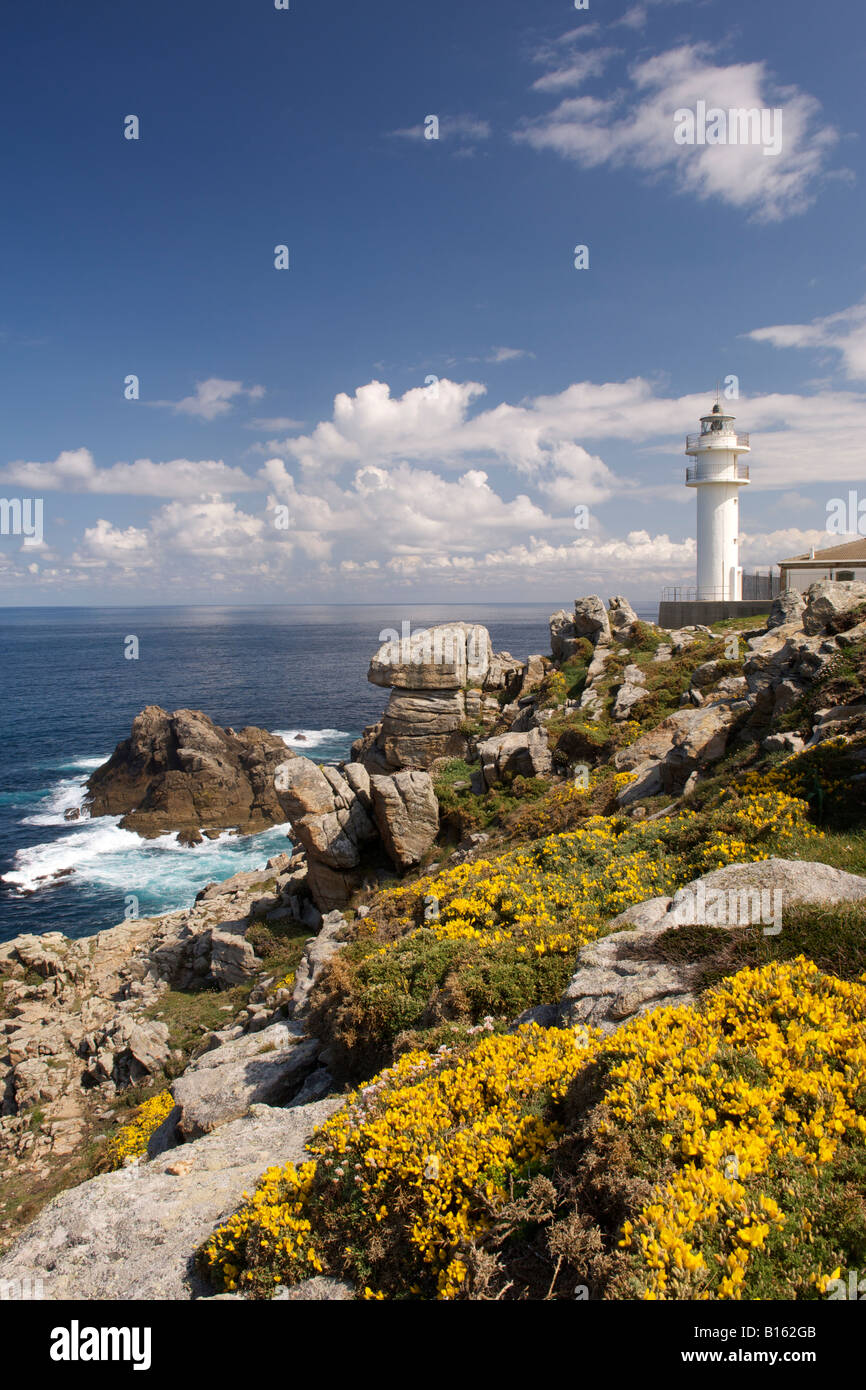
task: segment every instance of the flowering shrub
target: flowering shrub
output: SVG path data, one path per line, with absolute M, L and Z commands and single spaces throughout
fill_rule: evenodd
M 321 1272 L 322 1266 L 312 1243 L 312 1225 L 305 1215 L 305 1208 L 316 1172 L 316 1163 L 308 1162 L 297 1167 L 291 1162 L 282 1168 L 270 1167 L 263 1175 L 252 1197 L 242 1194 L 246 1205 L 212 1236 L 199 1255 L 200 1268 L 226 1290 L 255 1286 L 259 1269 L 267 1270 L 269 1284 L 293 1283 Z
M 827 739 L 814 747 L 791 755 L 762 774 L 760 780 L 765 787 L 777 787 L 809 804 L 820 819 L 842 815 L 843 821 L 862 821 L 863 797 L 861 786 L 851 780 L 862 770 L 866 749 L 866 739 L 862 732 Z M 746 780 L 752 786 L 759 780 L 754 772 Z
M 108 1143 L 106 1157 L 108 1167 L 112 1169 L 122 1168 L 129 1160 L 141 1157 L 146 1153 L 150 1137 L 168 1116 L 175 1105 L 170 1090 L 164 1090 L 146 1101 L 134 1111 L 132 1119 L 115 1134 Z
M 699 875 L 726 864 L 763 859 L 790 844 L 792 837 L 817 834 L 808 824 L 806 805 L 777 788 L 723 799 L 710 815 L 686 810 L 661 822 L 635 822 L 623 817 L 590 816 L 577 829 L 548 837 L 498 857 L 462 864 L 382 893 L 354 941 L 324 977 L 315 996 L 315 1031 L 343 1050 L 343 1059 L 357 1076 L 383 1065 L 400 1034 L 410 1032 L 409 1046 L 425 1045 L 416 1032 L 447 1020 L 473 1024 L 486 1014 L 512 1019 L 528 1007 L 557 1001 L 569 976 L 578 950 L 625 908 L 654 896 L 667 895 Z M 437 900 L 439 917 L 418 928 L 424 898 L 432 894 Z
M 797 839 L 822 837 L 822 833 L 809 823 L 807 803 L 784 790 L 782 780 L 752 773 L 745 776 L 737 788 L 722 790 L 718 805 L 707 817 L 706 831 L 694 867 L 702 873 L 734 863 L 762 859 L 774 852 L 783 852 Z M 774 849 L 768 852 L 763 842 L 771 838 Z
M 200 1250 L 199 1261 L 217 1287 L 262 1293 L 321 1268 L 350 1275 L 369 1297 L 452 1298 L 471 1294 L 474 1259 L 503 1211 L 542 1170 L 556 1175 L 557 1143 L 564 1129 L 563 1101 L 576 1078 L 596 1072 L 595 1132 L 624 1142 L 633 1172 L 651 1171 L 655 1188 L 607 1238 L 620 1251 L 617 1278 L 621 1296 L 654 1299 L 730 1298 L 818 1296 L 850 1251 L 840 1247 L 839 1220 L 822 1218 L 810 1188 L 847 1145 L 862 1153 L 866 1124 L 866 986 L 826 976 L 803 958 L 741 972 L 711 992 L 700 1006 L 658 1009 L 603 1039 L 586 1030 L 526 1028 L 485 1038 L 470 1051 L 408 1054 L 359 1091 L 312 1138 L 310 1164 L 267 1171 L 257 1192 Z
M 349 1098 L 347 1106 L 318 1129 L 309 1147 L 318 1163 L 268 1170 L 254 1196 L 208 1242 L 199 1255 L 201 1266 L 219 1288 L 261 1290 L 321 1268 L 345 1264 L 365 1282 L 367 1296 L 455 1297 L 466 1277 L 465 1251 L 507 1199 L 514 1184 L 523 1182 L 549 1151 L 560 1129 L 548 1112 L 584 1064 L 587 1048 L 571 1031 L 544 1030 L 533 1024 L 513 1035 L 484 1038 L 468 1055 L 411 1053 Z
M 634 1280 L 644 1299 L 761 1297 L 750 1289 L 751 1271 L 779 1234 L 776 1258 L 785 1263 L 784 1247 L 810 1237 L 808 1213 L 790 1222 L 791 1170 L 803 1168 L 813 1175 L 832 1160 L 844 1138 L 861 1144 L 866 1133 L 866 987 L 822 974 L 801 956 L 794 961 L 738 973 L 709 994 L 703 1008 L 661 1009 L 635 1021 L 607 1042 L 603 1049 L 614 1061 L 605 1100 L 612 1124 L 653 1130 L 674 1161 L 674 1170 L 634 1219 L 624 1224 L 621 1245 L 633 1253 Z

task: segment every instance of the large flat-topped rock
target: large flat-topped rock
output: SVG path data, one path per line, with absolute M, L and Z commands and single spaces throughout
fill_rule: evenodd
M 699 955 L 692 960 L 666 961 L 655 948 L 659 934 L 685 925 L 704 924 L 721 928 L 781 926 L 784 914 L 794 903 L 856 903 L 866 901 L 866 878 L 818 862 L 796 861 L 773 857 L 762 861 L 734 864 L 715 870 L 678 889 L 674 898 L 658 897 L 633 905 L 608 924 L 608 934 L 586 945 L 577 956 L 577 968 L 559 1004 L 560 1022 L 563 1026 L 589 1025 L 609 1034 L 633 1017 L 657 1008 L 692 1003 L 701 989 L 702 961 Z
M 386 641 L 372 658 L 367 679 L 377 686 L 416 690 L 455 690 L 469 685 L 482 686 L 487 678 L 493 654 L 489 633 L 483 625 L 457 622 L 439 625 Z

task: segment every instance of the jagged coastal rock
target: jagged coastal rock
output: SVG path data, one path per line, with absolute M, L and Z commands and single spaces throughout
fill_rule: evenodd
M 306 852 L 307 886 L 314 901 L 323 913 L 345 904 L 370 876 L 389 863 L 402 871 L 419 862 L 433 843 L 439 828 L 438 805 L 429 773 L 418 771 L 370 776 L 363 764 L 352 762 L 338 768 L 320 767 L 308 759 L 297 757 L 286 763 L 277 773 L 293 831 Z
M 188 844 L 201 841 L 201 833 L 233 828 L 248 834 L 288 819 L 274 778 L 277 767 L 292 755 L 279 737 L 259 728 L 221 729 L 202 711 L 180 710 L 170 713 L 157 706 L 148 706 L 134 719 L 130 737 L 119 744 L 111 758 L 89 777 L 86 802 L 92 816 L 120 815 L 122 827 L 150 837 L 177 830 Z
M 18 937 L 0 945 L 0 973 L 6 1017 L 0 1023 L 0 1153 L 5 1165 L 69 1151 L 79 1141 L 91 1103 L 111 1098 L 127 1086 L 159 1074 L 170 1059 L 167 1025 L 156 1015 L 165 990 L 226 989 L 255 977 L 263 965 L 246 936 L 254 910 L 281 911 L 295 884 L 291 870 L 279 881 L 272 896 L 263 895 L 263 885 L 276 882 L 272 871 L 238 875 L 201 893 L 195 906 L 151 919 L 134 919 L 80 941 L 58 933 Z M 35 1103 L 45 1115 L 38 1140 L 20 1118 Z M 322 923 L 317 912 L 311 919 L 313 929 Z

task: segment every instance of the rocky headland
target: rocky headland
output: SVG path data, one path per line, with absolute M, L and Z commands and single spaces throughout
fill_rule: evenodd
M 704 1017 L 720 983 L 754 971 L 756 1000 L 769 970 L 821 969 L 849 1006 L 866 963 L 866 859 L 862 825 L 866 770 L 866 585 L 822 583 L 777 601 L 768 619 L 667 632 L 639 621 L 625 598 L 586 597 L 550 618 L 551 652 L 521 660 L 493 651 L 486 628 L 454 622 L 380 647 L 368 679 L 389 693 L 382 721 L 363 732 L 346 764 L 322 767 L 262 729 L 220 729 L 202 712 L 148 707 L 88 787 L 89 813 L 118 815 L 138 833 L 198 836 L 290 822 L 291 849 L 262 868 L 204 888 L 191 907 L 72 940 L 54 932 L 19 937 L 0 947 L 0 1158 L 5 1176 L 0 1279 L 44 1278 L 46 1298 L 274 1296 L 273 1264 L 233 1262 L 221 1253 L 219 1229 L 246 1230 L 242 1199 L 266 1169 L 308 1163 L 314 1129 L 345 1113 L 361 1135 L 396 1065 L 401 1079 L 497 1055 L 510 1058 L 511 1090 L 484 1081 L 484 1129 L 527 1123 L 513 1108 L 528 1048 L 534 1079 L 577 1044 L 600 1048 L 652 1018 Z M 467 1188 L 454 1212 L 492 1203 L 483 1223 L 436 1237 L 429 1297 L 547 1296 L 525 1262 L 538 1257 L 546 1285 L 580 1263 L 596 1297 L 638 1296 L 642 1272 L 621 1253 L 623 1212 L 637 1222 L 654 1189 L 636 1169 L 621 1189 L 595 1165 L 617 1165 L 588 1128 L 596 1104 L 575 1074 L 551 1156 L 508 1229 L 500 1201 Z M 329 1257 L 326 1237 L 303 1271 L 279 1276 L 288 1297 L 347 1298 L 363 1292 L 344 1236 Z M 383 1220 L 380 1283 L 411 1276 L 413 1255 Z M 421 1143 L 422 1184 L 446 1180 L 448 1139 Z M 586 1172 L 559 1151 L 579 1133 L 593 1160 Z M 322 1178 L 318 1192 L 339 1232 L 340 1190 Z M 386 1193 L 388 1156 L 380 1133 L 374 1190 Z M 682 903 L 715 903 L 714 916 L 683 917 Z M 758 902 L 757 919 L 717 908 L 738 901 Z M 513 1248 L 516 1228 L 533 1232 L 533 1254 Z M 587 1219 L 603 1188 L 606 1216 Z M 319 1174 L 332 1162 L 316 1139 Z

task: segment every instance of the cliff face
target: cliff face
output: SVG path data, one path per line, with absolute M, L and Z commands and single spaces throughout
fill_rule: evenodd
M 170 714 L 158 706 L 147 706 L 134 720 L 130 737 L 119 744 L 111 758 L 88 781 L 88 805 L 92 816 L 121 815 L 123 827 L 149 837 L 177 829 L 185 841 L 195 843 L 201 840 L 201 830 L 217 832 L 230 827 L 250 833 L 287 820 L 286 807 L 276 784 L 276 769 L 294 756 L 279 737 L 259 728 L 247 727 L 239 731 L 220 728 L 202 711 L 182 709 Z

